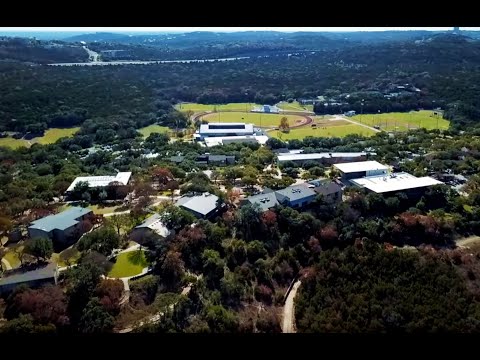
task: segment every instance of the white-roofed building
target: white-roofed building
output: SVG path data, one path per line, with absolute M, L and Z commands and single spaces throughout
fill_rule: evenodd
M 253 124 L 237 123 L 213 123 L 201 124 L 198 132 L 198 136 L 199 140 L 203 140 L 208 137 L 220 137 L 237 136 L 241 136 L 254 135 L 254 128 Z
M 80 182 L 84 182 L 88 183 L 89 188 L 100 188 L 109 186 L 111 183 L 115 183 L 118 185 L 127 185 L 129 181 L 132 174 L 131 172 L 120 172 L 115 176 L 85 176 L 77 177 L 66 190 L 67 193 L 73 191 L 76 185 Z
M 306 161 L 316 161 L 321 162 L 327 164 L 331 164 L 345 162 L 349 162 L 362 161 L 366 160 L 369 154 L 376 155 L 371 153 L 363 152 L 332 152 L 330 153 L 326 152 L 324 153 L 280 153 L 277 157 L 278 163 L 290 161 L 301 164 Z
M 166 238 L 170 235 L 170 231 L 163 223 L 159 214 L 155 213 L 144 221 L 143 223 L 134 228 L 130 234 L 130 237 L 135 241 L 141 244 L 150 236 L 156 236 L 162 238 Z
M 369 191 L 380 194 L 393 194 L 401 191 L 406 192 L 410 195 L 415 194 L 419 195 L 427 188 L 431 186 L 443 184 L 444 183 L 430 177 L 421 177 L 419 178 L 404 172 L 400 172 L 387 175 L 371 176 L 356 179 L 352 179 L 349 181 L 353 184 L 366 189 Z
M 244 136 L 240 136 L 212 137 L 208 137 L 204 138 L 205 145 L 208 147 L 223 145 L 231 143 L 249 143 L 247 142 L 258 143 L 263 145 L 268 141 L 268 136 L 264 135 L 248 135 Z
M 347 181 L 352 179 L 356 179 L 364 177 L 380 175 L 386 175 L 389 169 L 389 167 L 380 163 L 376 161 L 361 161 L 357 162 L 353 162 L 337 164 L 334 164 L 334 168 L 336 168 L 340 173 L 343 181 Z

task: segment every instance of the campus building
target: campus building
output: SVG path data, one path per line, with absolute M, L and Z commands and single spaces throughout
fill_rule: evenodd
M 130 234 L 130 238 L 140 244 L 142 244 L 148 237 L 153 236 L 163 239 L 167 238 L 170 234 L 170 230 L 164 225 L 159 214 L 155 213 L 144 221 L 143 223 L 135 227 Z
M 315 161 L 324 164 L 329 165 L 337 163 L 352 162 L 363 161 L 367 160 L 369 155 L 376 155 L 375 153 L 359 152 L 347 152 L 343 153 L 338 152 L 324 153 L 280 153 L 277 157 L 277 161 L 279 164 L 284 162 L 291 161 L 301 166 L 305 161 Z
M 132 173 L 130 172 L 120 172 L 115 176 L 85 176 L 77 177 L 66 190 L 66 193 L 70 193 L 74 190 L 76 185 L 80 182 L 84 182 L 88 183 L 89 188 L 102 188 L 106 187 L 110 185 L 127 185 L 131 177 Z
M 31 288 L 37 288 L 49 284 L 57 284 L 58 272 L 56 264 L 51 263 L 43 267 L 30 271 L 25 271 L 22 269 L 9 270 L 5 272 L 0 280 L 0 294 L 4 294 L 9 293 L 17 287 L 21 285 L 26 285 Z
M 370 176 L 349 180 L 352 184 L 366 189 L 367 191 L 385 195 L 394 195 L 399 192 L 404 192 L 410 197 L 421 197 L 428 187 L 443 184 L 442 182 L 427 176 L 425 177 L 416 177 L 410 174 L 402 172 L 385 175 Z
M 206 192 L 201 194 L 187 194 L 183 196 L 177 200 L 176 205 L 188 211 L 198 218 L 207 219 L 214 217 L 217 214 L 221 207 L 218 202 L 219 199 L 218 196 Z
M 376 161 L 361 161 L 359 162 L 353 162 L 337 164 L 334 164 L 334 168 L 340 172 L 342 181 L 347 182 L 352 179 L 356 179 L 364 177 L 380 175 L 386 175 L 389 169 L 388 166 L 382 164 Z
M 87 229 L 82 226 L 82 221 L 93 217 L 92 209 L 79 207 L 73 207 L 54 215 L 50 215 L 32 222 L 28 228 L 29 238 L 39 237 L 48 238 L 57 243 L 68 243 L 70 239 L 74 240 L 83 234 Z
M 218 137 L 241 136 L 254 135 L 254 129 L 253 124 L 237 123 L 213 123 L 201 124 L 197 135 L 197 140 L 203 140 L 208 137 Z

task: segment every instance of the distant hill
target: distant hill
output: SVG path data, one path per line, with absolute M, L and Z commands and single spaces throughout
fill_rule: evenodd
M 78 42 L 83 41 L 87 42 L 110 41 L 121 41 L 128 38 L 129 36 L 125 34 L 115 33 L 102 32 L 98 33 L 93 33 L 81 34 L 68 37 L 61 40 L 71 42 Z

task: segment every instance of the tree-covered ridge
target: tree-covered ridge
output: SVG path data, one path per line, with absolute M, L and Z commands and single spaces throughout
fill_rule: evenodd
M 29 62 L 37 64 L 45 64 L 59 62 L 86 62 L 88 59 L 88 54 L 82 47 L 61 42 L 41 41 L 33 39 L 16 38 L 0 37 L 0 59 L 3 61 L 12 61 Z
M 480 41 L 455 40 L 440 38 L 429 41 L 388 43 L 352 46 L 347 48 L 326 50 L 289 56 L 283 55 L 226 62 L 196 63 L 174 63 L 150 65 L 79 67 L 31 67 L 7 63 L 1 64 L 0 117 L 0 130 L 25 130 L 28 125 L 37 124 L 39 119 L 47 126 L 57 123 L 77 125 L 86 119 L 111 116 L 158 119 L 154 105 L 157 100 L 167 100 L 171 102 L 188 101 L 203 103 L 251 102 L 272 104 L 291 98 L 315 98 L 323 95 L 327 101 L 346 104 L 340 108 L 331 107 L 326 110 L 321 103 L 315 108 L 318 113 L 345 111 L 350 108 L 365 113 L 383 111 L 403 111 L 441 106 L 448 110 L 446 115 L 454 121 L 472 122 L 478 119 L 479 75 Z M 402 90 L 398 96 L 389 99 L 384 96 L 407 84 L 421 91 L 406 92 Z
M 382 246 L 364 240 L 342 251 L 336 250 L 322 252 L 317 262 L 310 270 L 301 287 L 296 299 L 296 313 L 298 332 L 344 332 L 348 333 L 373 332 L 478 332 L 480 328 L 480 305 L 467 290 L 464 281 L 452 265 L 429 255 L 403 250 L 385 250 Z

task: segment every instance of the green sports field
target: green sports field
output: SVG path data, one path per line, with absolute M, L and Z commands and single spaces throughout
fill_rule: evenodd
M 277 104 L 277 107 L 284 110 L 293 111 L 313 111 L 313 105 L 302 105 L 298 102 L 297 101 L 293 101 L 292 103 L 285 102 L 281 102 Z
M 206 120 L 210 122 L 237 122 L 252 123 L 258 126 L 267 127 L 277 127 L 280 125 L 280 121 L 282 117 L 287 117 L 290 126 L 292 126 L 298 121 L 300 121 L 305 118 L 295 115 L 270 114 L 243 112 L 219 112 L 202 116 L 202 120 Z
M 415 111 L 404 113 L 393 113 L 373 114 L 357 115 L 352 117 L 351 119 L 370 126 L 379 126 L 381 130 L 390 131 L 406 131 L 410 129 L 422 128 L 431 129 L 437 129 L 446 130 L 449 126 L 449 121 L 441 118 L 441 116 L 433 117 L 433 111 L 424 110 L 420 111 Z
M 34 138 L 28 141 L 23 139 L 15 139 L 11 137 L 0 138 L 0 146 L 10 147 L 8 148 L 16 149 L 23 146 L 26 147 L 30 147 L 34 143 L 38 143 L 44 145 L 55 143 L 57 141 L 61 138 L 66 137 L 72 137 L 75 133 L 79 131 L 80 127 L 76 127 L 72 128 L 53 128 L 46 130 L 44 136 Z
M 358 125 L 352 124 L 345 125 L 329 126 L 324 128 L 320 127 L 314 128 L 307 126 L 296 129 L 292 129 L 287 133 L 283 133 L 279 131 L 272 131 L 268 133 L 270 136 L 278 138 L 282 140 L 302 139 L 308 136 L 321 137 L 343 137 L 347 135 L 356 134 L 366 136 L 370 136 L 375 135 L 374 131 Z
M 210 104 L 188 103 L 182 103 L 175 106 L 176 110 L 185 111 L 191 110 L 195 112 L 208 111 L 226 111 L 224 110 L 231 111 L 249 111 L 256 107 L 262 106 L 263 105 L 252 103 L 240 103 L 218 104 Z
M 138 131 L 146 138 L 149 136 L 153 133 L 164 133 L 169 131 L 170 129 L 167 127 L 162 126 L 155 124 L 139 129 Z

